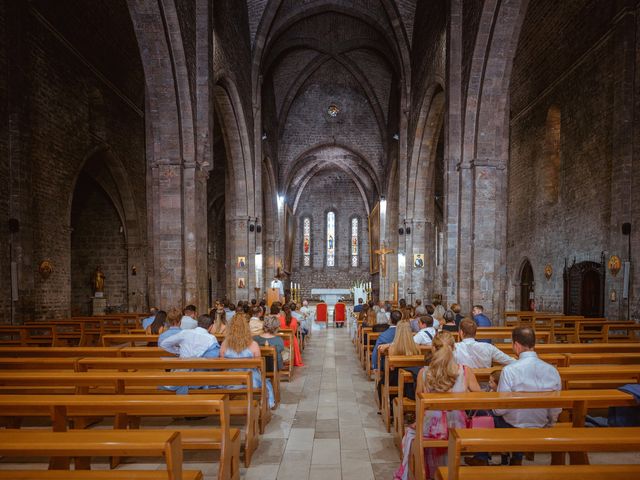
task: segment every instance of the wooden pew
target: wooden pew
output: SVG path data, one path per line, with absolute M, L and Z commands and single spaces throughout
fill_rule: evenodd
M 120 353 L 120 348 L 112 347 L 0 347 L 0 358 L 13 357 L 17 358 L 24 357 L 56 357 L 60 358 L 65 357 L 117 357 Z
M 398 391 L 398 386 L 389 386 L 390 372 L 393 369 L 398 369 L 415 366 L 425 366 L 425 358 L 423 355 L 399 356 L 387 355 L 384 361 L 384 383 L 382 389 L 381 407 L 382 417 L 388 433 L 391 429 L 391 412 L 392 406 L 391 395 L 397 395 Z
M 567 452 L 609 452 L 636 451 L 640 450 L 640 428 L 628 427 L 624 428 L 559 428 L 553 430 L 553 435 L 549 435 L 549 429 L 453 429 L 449 432 L 447 480 L 457 480 L 462 478 L 460 474 L 460 459 L 462 454 L 491 451 Z M 518 469 L 524 470 L 528 468 L 535 471 L 532 467 L 504 467 L 508 470 L 513 469 L 515 474 Z M 546 467 L 547 470 L 552 470 L 556 467 Z M 541 473 L 544 467 L 537 467 Z M 591 467 L 598 472 L 598 467 Z M 570 470 L 562 467 L 561 471 Z M 472 478 L 482 478 L 476 476 Z
M 152 432 L 144 431 L 75 431 L 59 432 L 37 431 L 0 431 L 0 455 L 24 457 L 33 456 L 56 457 L 82 457 L 120 455 L 128 455 L 148 457 L 164 457 L 166 464 L 166 473 L 156 478 L 165 478 L 169 480 L 180 480 L 184 478 L 182 468 L 182 445 L 180 433 L 169 430 Z M 74 478 L 92 478 L 90 472 L 79 472 Z M 190 478 L 198 478 L 198 475 L 189 474 Z M 121 475 L 113 478 L 126 478 Z
M 135 334 L 106 334 L 101 337 L 103 346 L 107 347 L 115 345 L 124 345 L 128 344 L 132 347 L 139 345 L 146 346 L 150 344 L 157 344 L 159 335 Z
M 236 359 L 204 358 L 184 359 L 176 357 L 165 357 L 143 358 L 127 358 L 107 359 L 93 358 L 79 359 L 76 365 L 77 372 L 86 372 L 98 370 L 137 371 L 162 371 L 178 369 L 211 370 L 218 370 L 227 371 L 239 369 L 256 369 L 260 372 L 261 382 L 259 393 L 259 402 L 258 409 L 260 433 L 263 433 L 266 425 L 272 416 L 268 404 L 268 397 L 266 383 L 266 358 Z
M 424 411 L 429 410 L 479 410 L 533 408 L 563 408 L 571 411 L 573 426 L 577 428 L 584 426 L 584 419 L 588 408 L 603 408 L 611 406 L 635 406 L 635 399 L 630 395 L 618 390 L 579 390 L 577 391 L 531 392 L 476 392 L 454 393 L 422 393 L 417 395 L 416 414 L 416 437 L 413 443 L 409 466 L 415 478 L 425 478 L 424 448 L 448 447 L 448 442 L 444 440 L 424 439 Z M 480 451 L 501 451 L 486 447 Z M 527 447 L 515 451 L 533 451 Z M 532 429 L 511 429 L 527 432 Z M 553 436 L 558 432 L 559 428 L 553 430 Z M 508 429 L 495 429 L 500 433 Z M 494 430 L 486 429 L 482 433 Z M 549 430 L 545 429 L 548 438 Z
M 280 372 L 277 367 L 277 352 L 275 347 L 271 346 L 261 346 L 260 348 L 262 357 L 270 360 L 271 365 L 273 365 L 273 369 L 266 368 L 266 377 L 270 379 L 273 387 L 276 404 L 276 406 L 280 404 Z
M 284 347 L 289 350 L 289 360 L 284 363 L 285 369 L 278 373 L 282 380 L 286 379 L 287 383 L 291 381 L 293 377 L 294 363 L 294 342 L 293 344 L 294 336 L 292 329 L 280 329 L 277 333 L 278 336 L 282 337 L 284 342 L 289 342 L 289 347 Z
M 0 408 L 4 415 L 19 417 L 50 417 L 54 431 L 67 431 L 69 420 L 74 420 L 76 428 L 79 420 L 89 417 L 115 417 L 114 429 L 124 428 L 129 421 L 145 417 L 174 417 L 178 411 L 180 415 L 211 416 L 216 417 L 220 426 L 208 426 L 200 428 L 143 429 L 142 432 L 147 432 L 154 435 L 160 432 L 179 432 L 182 436 L 183 448 L 187 450 L 220 450 L 220 466 L 218 476 L 218 480 L 238 480 L 239 474 L 240 430 L 229 426 L 229 405 L 227 396 L 218 394 L 177 396 L 159 395 L 44 395 L 0 395 Z M 94 432 L 110 432 L 102 429 Z
M 53 339 L 50 346 L 54 347 L 73 346 L 77 346 L 81 345 L 85 336 L 85 323 L 78 321 L 63 319 L 65 320 L 56 320 L 36 322 L 27 322 L 26 325 L 46 325 L 53 329 Z
M 611 344 L 599 343 L 592 344 L 572 343 L 556 343 L 554 344 L 542 344 L 536 345 L 535 349 L 538 354 L 555 353 L 555 354 L 576 353 L 640 353 L 640 343 L 615 343 Z M 494 346 L 507 353 L 512 353 L 513 349 L 511 344 L 501 344 L 499 343 Z
M 559 465 L 549 466 L 535 465 L 508 467 L 499 466 L 481 467 L 460 467 L 458 479 L 463 480 L 482 480 L 486 479 L 497 480 L 536 480 L 540 479 L 547 480 L 627 480 L 638 477 L 640 473 L 640 465 L 608 465 Z M 447 467 L 439 467 L 436 473 L 436 480 L 449 480 Z
M 610 388 L 615 388 L 628 383 L 638 383 L 640 380 L 640 365 L 575 365 L 567 367 L 558 367 L 557 369 L 561 378 L 563 390 Z M 502 367 L 497 367 L 478 369 L 472 369 L 479 382 L 487 382 L 491 372 Z
M 26 325 L 14 325 L 10 326 L 0 325 L 0 345 L 17 345 L 25 347 L 32 346 L 51 346 L 53 342 L 53 326 L 46 324 L 39 324 L 37 325 L 30 324 Z
M 167 385 L 178 386 L 209 386 L 214 385 L 219 388 L 206 390 L 190 389 L 191 394 L 227 393 L 234 396 L 242 396 L 239 400 L 230 401 L 230 414 L 246 417 L 245 455 L 245 465 L 249 466 L 252 455 L 258 445 L 259 415 L 253 397 L 252 377 L 250 372 L 176 372 L 154 371 L 126 372 L 103 371 L 97 372 L 58 372 L 10 371 L 0 373 L 0 394 L 42 395 L 53 394 L 98 394 L 107 395 L 122 394 L 139 395 L 149 394 L 154 395 L 165 394 L 174 398 L 181 398 L 174 391 L 161 388 Z M 241 389 L 234 388 L 242 385 Z
M 365 368 L 367 379 L 371 380 L 371 374 L 375 372 L 372 368 L 372 353 L 375 346 L 377 340 L 380 335 L 380 332 L 371 332 L 367 334 L 367 342 L 365 346 Z
M 640 352 L 636 353 L 569 353 L 565 355 L 567 362 L 566 366 L 579 365 L 612 364 L 626 365 L 629 364 L 640 364 Z

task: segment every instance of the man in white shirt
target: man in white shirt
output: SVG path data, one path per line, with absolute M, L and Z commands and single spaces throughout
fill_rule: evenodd
M 182 358 L 219 358 L 220 346 L 215 336 L 210 334 L 208 330 L 212 323 L 211 317 L 207 315 L 201 315 L 198 319 L 198 324 L 196 328 L 190 329 L 184 329 L 177 333 L 159 341 L 159 347 L 171 353 L 177 354 Z M 179 394 L 187 394 L 190 386 L 182 386 L 178 387 L 169 387 L 174 390 Z
M 535 331 L 529 327 L 515 327 L 512 333 L 512 341 L 513 349 L 518 357 L 517 361 L 504 367 L 497 390 L 499 392 L 534 392 L 557 391 L 561 390 L 561 378 L 556 368 L 552 365 L 539 359 L 534 350 L 535 346 Z M 500 409 L 494 411 L 494 422 L 496 428 L 537 428 L 550 427 L 555 424 L 562 409 L 558 408 L 547 409 L 541 408 L 539 409 Z M 510 465 L 521 465 L 523 456 L 522 452 L 513 452 Z M 478 455 L 470 462 L 467 458 L 467 462 L 475 465 L 488 465 L 488 454 L 481 460 Z
M 413 337 L 415 343 L 419 345 L 431 345 L 437 333 L 433 326 L 434 320 L 430 315 L 425 315 L 418 318 L 418 322 L 420 329 Z
M 477 342 L 475 339 L 477 329 L 477 325 L 472 319 L 465 319 L 460 322 L 459 333 L 460 342 L 456 343 L 454 353 L 457 364 L 465 365 L 471 368 L 489 368 L 495 363 L 506 365 L 513 363 L 516 359 L 506 354 L 493 345 L 488 343 Z
M 184 309 L 183 316 L 180 323 L 180 328 L 184 330 L 189 329 L 193 329 L 197 327 L 198 323 L 196 319 L 196 307 L 193 305 L 189 305 Z

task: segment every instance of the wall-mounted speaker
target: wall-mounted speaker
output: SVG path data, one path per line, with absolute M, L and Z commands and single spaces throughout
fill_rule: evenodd
M 631 223 L 627 222 L 622 224 L 622 234 L 625 235 L 630 235 L 631 231 Z

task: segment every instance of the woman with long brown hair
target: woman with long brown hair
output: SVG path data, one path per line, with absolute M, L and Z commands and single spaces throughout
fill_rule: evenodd
M 304 366 L 302 360 L 298 342 L 296 336 L 298 325 L 296 318 L 292 316 L 290 305 L 285 304 L 279 316 L 281 329 L 290 329 L 293 333 L 294 366 Z M 287 339 L 284 343 L 286 348 L 289 348 L 289 342 Z
M 249 326 L 249 319 L 247 315 L 243 314 L 236 314 L 227 331 L 226 336 L 220 348 L 220 357 L 229 359 L 250 358 L 261 358 L 260 348 L 257 342 L 253 340 Z M 275 405 L 275 399 L 272 386 L 267 378 L 267 384 L 268 398 L 270 409 Z M 256 369 L 252 369 L 253 386 L 257 388 L 261 388 L 261 377 L 260 372 Z
M 161 310 L 156 313 L 154 321 L 144 330 L 147 335 L 157 335 L 161 334 L 168 328 L 166 324 L 167 318 L 167 311 Z
M 419 371 L 417 381 L 416 394 L 435 392 L 457 392 L 480 391 L 480 387 L 472 370 L 463 365 L 457 364 L 454 355 L 455 339 L 449 332 L 443 331 L 435 337 L 432 344 L 433 352 L 429 365 Z M 466 428 L 466 415 L 464 411 L 426 411 L 424 416 L 423 429 L 425 438 L 447 439 L 449 428 Z M 408 476 L 408 462 L 411 450 L 411 445 L 415 436 L 415 427 L 408 427 L 402 442 L 403 452 L 403 459 L 402 464 L 395 473 L 394 480 L 406 480 Z M 428 478 L 434 478 L 437 467 L 445 464 L 447 455 L 447 448 L 430 448 L 425 450 L 425 461 L 427 468 L 426 474 Z
M 398 356 L 420 355 L 421 352 L 419 346 L 414 342 L 412 333 L 409 322 L 405 320 L 401 320 L 397 325 L 395 335 L 392 343 L 378 346 L 380 354 L 389 349 L 389 355 Z M 398 386 L 398 370 L 392 369 L 389 375 L 389 386 Z M 380 403 L 382 399 L 382 387 L 384 383 L 384 378 L 378 384 L 378 392 Z

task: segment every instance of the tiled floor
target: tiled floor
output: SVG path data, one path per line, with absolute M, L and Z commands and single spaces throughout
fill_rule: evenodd
M 282 383 L 282 404 L 275 413 L 263 437 L 250 467 L 244 473 L 246 479 L 277 480 L 383 480 L 390 480 L 400 460 L 392 441 L 391 435 L 386 433 L 377 411 L 373 395 L 373 382 L 367 381 L 357 360 L 347 329 L 328 329 L 314 330 L 313 338 L 303 354 L 305 367 L 297 369 L 292 383 Z

